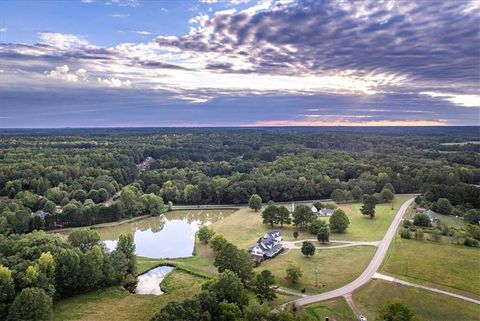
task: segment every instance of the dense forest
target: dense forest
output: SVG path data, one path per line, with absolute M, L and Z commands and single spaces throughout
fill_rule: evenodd
M 423 192 L 430 203 L 446 197 L 455 208 L 454 214 L 461 216 L 472 208 L 480 208 L 480 149 L 478 127 L 431 128 L 372 128 L 350 129 L 317 128 L 223 129 L 121 129 L 6 130 L 0 131 L 0 194 L 4 196 L 0 206 L 0 231 L 7 233 L 22 233 L 35 229 L 90 225 L 145 214 L 159 214 L 166 210 L 163 203 L 188 204 L 230 204 L 247 203 L 251 194 L 259 194 L 264 201 L 284 201 L 333 198 L 336 202 L 347 202 L 367 194 L 380 193 L 387 183 L 398 193 Z M 138 165 L 148 158 L 148 164 Z

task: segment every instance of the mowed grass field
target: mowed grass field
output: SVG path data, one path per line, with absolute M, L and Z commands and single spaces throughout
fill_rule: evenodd
M 341 234 L 333 233 L 331 235 L 331 239 L 335 240 L 356 241 L 377 241 L 382 240 L 400 206 L 414 195 L 397 195 L 393 201 L 393 211 L 392 208 L 392 203 L 377 204 L 376 209 L 376 216 L 373 220 L 366 216 L 361 214 L 360 209 L 362 205 L 361 203 L 340 204 L 340 207 L 345 211 L 349 218 L 350 224 L 346 232 Z
M 312 320 L 324 321 L 327 316 L 330 320 L 343 321 L 347 321 L 356 320 L 356 316 L 352 311 L 345 300 L 346 299 L 341 298 L 337 298 L 332 300 L 320 302 L 306 306 L 304 309 L 305 314 L 314 319 Z
M 476 248 L 470 248 L 460 245 L 441 243 L 435 243 L 428 241 L 406 240 L 397 236 L 392 244 L 382 265 L 381 271 L 399 278 L 405 279 L 413 282 L 443 289 L 472 297 L 480 298 L 480 249 Z
M 138 295 L 130 293 L 120 286 L 112 287 L 62 300 L 54 305 L 54 321 L 66 321 L 70 320 L 81 321 L 129 321 L 133 320 L 148 321 L 157 312 L 170 301 L 178 300 L 180 301 L 192 297 L 199 292 L 204 279 L 200 278 L 179 270 L 175 270 L 166 277 L 162 284 L 165 293 L 159 296 L 149 295 Z
M 379 308 L 392 298 L 398 298 L 406 303 L 414 309 L 419 320 L 430 321 L 450 321 L 454 320 L 463 321 L 478 321 L 480 318 L 480 306 L 472 303 L 444 295 L 424 290 L 408 287 L 379 280 L 372 280 L 363 287 L 353 293 L 353 300 L 362 313 L 366 316 L 368 320 L 375 320 Z M 317 319 L 322 321 L 325 319 Z M 339 321 L 344 319 L 336 319 Z
M 394 210 L 391 209 L 391 203 L 377 205 L 376 209 L 377 213 L 376 218 L 372 220 L 360 213 L 361 203 L 340 204 L 340 208 L 344 209 L 350 220 L 350 225 L 346 233 L 331 233 L 331 240 L 362 241 L 376 241 L 381 240 L 390 225 L 393 218 L 402 204 L 413 196 L 411 195 L 397 195 L 393 202 Z M 211 226 L 215 231 L 222 234 L 231 242 L 240 248 L 246 249 L 253 244 L 268 231 L 272 229 L 271 225 L 263 224 L 261 214 L 261 210 L 257 212 L 253 211 L 247 207 L 243 207 L 222 220 L 215 222 Z M 282 233 L 283 240 L 294 240 L 293 233 L 296 229 L 293 225 L 287 225 L 281 228 L 275 224 L 275 229 L 279 229 Z M 299 240 L 313 238 L 315 237 L 307 231 L 299 230 Z
M 294 289 L 299 291 L 305 288 L 308 293 L 322 293 L 342 286 L 352 281 L 359 276 L 371 260 L 377 248 L 368 246 L 353 247 L 325 250 L 317 250 L 314 256 L 306 258 L 299 249 L 292 249 L 285 253 L 279 255 L 272 259 L 264 261 L 259 267 L 255 268 L 256 273 L 266 269 L 270 270 L 276 276 L 276 282 L 279 286 Z M 301 268 L 303 272 L 303 276 L 297 284 L 291 284 L 285 279 L 286 273 L 286 269 L 290 263 L 298 264 Z M 316 287 L 316 275 L 315 271 L 318 267 L 318 287 Z

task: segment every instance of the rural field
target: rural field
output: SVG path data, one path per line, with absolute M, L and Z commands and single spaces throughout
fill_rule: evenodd
M 322 250 L 317 250 L 315 254 L 311 257 L 305 257 L 299 249 L 291 249 L 284 253 L 272 259 L 265 261 L 255 270 L 259 272 L 266 269 L 270 270 L 275 276 L 278 285 L 287 288 L 291 288 L 299 291 L 305 288 L 307 293 L 319 293 L 328 291 L 342 286 L 352 281 L 361 274 L 370 261 L 376 251 L 376 247 L 368 246 L 356 246 L 356 247 Z M 290 284 L 285 278 L 285 270 L 289 264 L 298 264 L 303 272 L 303 275 L 298 284 Z M 316 277 L 318 281 L 318 287 L 316 287 Z M 317 269 L 318 273 L 314 273 Z
M 353 299 L 357 308 L 366 316 L 368 320 L 374 320 L 377 316 L 377 312 L 390 298 L 397 298 L 409 304 L 414 310 L 419 320 L 430 321 L 455 320 L 470 321 L 476 321 L 480 312 L 480 307 L 475 304 L 432 292 L 405 286 L 393 284 L 392 283 L 379 280 L 373 280 L 353 293 Z M 318 321 L 324 321 L 326 317 L 333 318 L 338 321 L 348 321 L 355 320 L 355 316 L 343 297 L 308 305 L 304 307 L 304 311 Z
M 380 204 L 376 207 L 376 217 L 372 220 L 360 213 L 361 203 L 338 204 L 345 211 L 350 221 L 350 225 L 345 233 L 331 233 L 331 240 L 358 241 L 377 241 L 382 239 L 392 220 L 401 205 L 407 200 L 413 197 L 413 193 L 406 195 L 397 195 L 393 201 L 393 211 L 390 203 Z M 246 249 L 253 244 L 268 231 L 274 229 L 279 229 L 282 234 L 282 239 L 291 241 L 294 240 L 293 233 L 297 229 L 292 225 L 286 225 L 282 228 L 276 225 L 273 227 L 262 222 L 261 212 L 255 212 L 246 207 L 243 207 L 222 220 L 215 222 L 211 226 L 215 231 L 224 235 L 228 240 L 236 245 L 240 248 Z M 313 238 L 315 237 L 307 231 L 299 230 L 299 240 Z M 237 228 L 241 225 L 241 229 Z
M 338 298 L 309 305 L 303 308 L 306 314 L 311 317 L 318 321 L 324 321 L 326 317 L 340 321 L 348 321 L 357 319 L 355 315 L 348 305 L 344 298 Z
M 414 196 L 412 193 L 407 195 L 396 195 L 393 201 L 393 210 L 392 207 L 392 203 L 388 203 L 378 204 L 376 207 L 376 215 L 373 220 L 366 216 L 360 214 L 360 209 L 362 205 L 361 203 L 340 204 L 340 206 L 346 213 L 350 220 L 350 224 L 346 233 L 340 234 L 332 233 L 332 240 L 359 241 L 378 241 L 382 239 L 391 223 L 394 216 L 403 203 Z
M 480 306 L 475 304 L 458 299 L 424 290 L 394 284 L 378 280 L 372 280 L 366 285 L 353 293 L 353 299 L 356 305 L 369 320 L 375 320 L 379 308 L 391 298 L 398 298 L 405 302 L 413 308 L 417 316 L 420 320 L 431 321 L 456 320 L 469 321 L 477 321 L 480 314 Z
M 480 250 L 475 248 L 469 248 L 462 245 L 443 243 L 436 243 L 429 241 L 407 240 L 397 237 L 391 245 L 388 253 L 380 270 L 395 277 L 417 283 L 434 287 L 439 287 L 447 291 L 453 292 L 473 297 L 480 298 L 480 275 L 479 270 L 480 254 Z

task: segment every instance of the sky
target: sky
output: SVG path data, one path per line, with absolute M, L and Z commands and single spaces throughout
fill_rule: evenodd
M 432 1 L 262 0 L 145 1 L 141 0 L 66 0 L 62 1 L 0 1 L 0 128 L 232 126 L 423 126 L 480 124 L 480 1 Z

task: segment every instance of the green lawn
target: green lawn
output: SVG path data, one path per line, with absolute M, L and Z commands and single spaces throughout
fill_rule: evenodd
M 140 295 L 132 294 L 120 287 L 111 287 L 60 301 L 54 305 L 54 321 L 66 321 L 70 320 L 81 321 L 128 321 L 132 320 L 147 321 L 169 301 L 180 300 L 180 301 L 193 296 L 200 291 L 200 287 L 204 279 L 192 275 L 179 270 L 175 270 L 165 278 L 162 284 L 165 293 L 159 296 L 147 295 Z
M 397 195 L 393 202 L 393 211 L 392 208 L 391 203 L 380 204 L 376 206 L 376 217 L 372 219 L 361 214 L 360 209 L 362 205 L 361 203 L 342 204 L 339 206 L 345 211 L 349 218 L 350 224 L 346 233 L 339 234 L 335 233 L 331 233 L 331 239 L 335 240 L 358 241 L 379 241 L 383 238 L 400 206 L 409 199 L 413 197 L 412 195 Z
M 456 217 L 452 215 L 445 215 L 437 213 L 438 220 L 442 223 L 451 228 L 460 229 L 464 229 L 468 226 L 467 225 L 464 220 L 460 217 Z M 412 206 L 407 211 L 405 218 L 413 220 L 414 217 L 416 213 Z
M 305 258 L 298 249 L 293 249 L 272 259 L 264 261 L 255 271 L 259 272 L 267 268 L 275 275 L 277 284 L 283 287 L 299 290 L 305 288 L 308 293 L 319 293 L 328 291 L 342 286 L 352 281 L 361 274 L 361 273 L 368 264 L 376 251 L 376 247 L 364 246 L 354 247 L 326 250 L 318 250 L 313 257 Z M 285 279 L 286 269 L 291 262 L 299 265 L 303 271 L 303 275 L 298 284 L 292 285 Z M 316 268 L 318 268 L 318 287 L 316 287 Z
M 386 258 L 382 264 L 381 271 L 414 282 L 436 287 L 441 287 L 446 290 L 473 297 L 480 297 L 480 250 L 459 245 L 440 243 L 435 243 L 428 241 L 406 240 L 397 236 L 390 248 Z
M 222 220 L 215 222 L 211 226 L 215 231 L 223 235 L 231 242 L 241 249 L 246 249 L 257 241 L 259 237 L 263 236 L 268 231 L 272 229 L 270 226 L 262 223 L 261 211 L 255 212 L 246 207 L 243 207 Z M 293 238 L 294 227 L 290 225 L 281 229 L 284 239 L 289 236 Z M 280 229 L 280 227 L 275 226 L 276 229 Z
M 453 216 L 454 215 L 447 215 L 437 214 L 438 218 L 439 221 L 449 227 L 459 229 L 464 229 L 468 226 L 462 218 Z
M 363 287 L 353 293 L 353 299 L 356 305 L 365 316 L 370 320 L 374 320 L 377 315 L 377 310 L 391 298 L 398 298 L 410 305 L 415 311 L 417 316 L 420 320 L 431 321 L 451 321 L 455 320 L 468 321 L 478 321 L 480 314 L 480 306 L 475 304 L 451 297 L 424 290 L 394 284 L 378 280 L 373 280 Z
M 315 320 L 322 321 L 327 317 L 331 320 L 342 321 L 346 321 L 357 320 L 355 315 L 350 308 L 347 303 L 343 298 L 338 298 L 333 300 L 325 301 L 309 305 L 304 308 L 305 314 L 311 317 Z
M 330 237 L 334 240 L 377 241 L 382 239 L 392 220 L 399 207 L 407 200 L 413 196 L 410 195 L 398 195 L 394 201 L 394 210 L 391 210 L 391 203 L 377 205 L 377 217 L 372 220 L 362 215 L 359 210 L 361 206 L 361 203 L 340 204 L 350 218 L 350 225 L 346 233 L 338 234 L 332 233 Z M 272 229 L 271 226 L 262 223 L 261 211 L 255 212 L 245 206 L 222 220 L 215 222 L 211 226 L 215 231 L 221 233 L 231 242 L 241 248 L 245 249 L 252 245 L 266 232 Z M 282 236 L 284 240 L 294 240 L 293 233 L 296 229 L 293 225 L 288 225 L 281 228 L 277 225 L 273 228 L 282 230 Z M 307 231 L 299 231 L 299 240 L 315 237 Z

